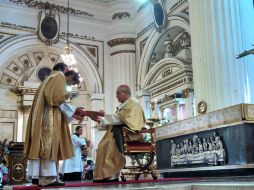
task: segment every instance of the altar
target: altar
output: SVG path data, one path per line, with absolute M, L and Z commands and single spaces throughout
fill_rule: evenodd
M 155 134 L 157 158 L 157 170 L 165 177 L 211 176 L 219 176 L 246 175 L 253 174 L 254 168 L 254 142 L 253 138 L 254 134 L 254 105 L 250 104 L 241 104 L 219 110 L 166 125 L 156 128 Z

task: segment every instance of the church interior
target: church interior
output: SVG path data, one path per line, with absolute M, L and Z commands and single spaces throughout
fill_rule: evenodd
M 15 166 L 18 162 L 23 162 L 21 146 L 24 142 L 28 119 L 36 91 L 39 86 L 50 73 L 56 63 L 63 62 L 80 74 L 81 83 L 67 89 L 70 97 L 67 101 L 74 105 L 82 107 L 87 110 L 104 110 L 106 115 L 115 113 L 116 108 L 119 104 L 116 97 L 116 88 L 122 84 L 129 84 L 133 96 L 141 105 L 147 120 L 147 128 L 153 128 L 154 148 L 155 156 L 151 152 L 147 154 L 154 157 L 150 168 L 156 173 L 152 175 L 140 175 L 141 180 L 152 180 L 150 188 L 148 183 L 109 186 L 79 187 L 81 189 L 116 189 L 120 188 L 131 189 L 195 189 L 200 190 L 225 189 L 253 189 L 254 153 L 254 76 L 252 72 L 254 68 L 254 0 L 117 0 L 0 0 L 0 143 L 1 162 L 3 160 L 5 147 L 11 142 L 17 143 L 17 150 L 13 150 L 12 162 L 8 163 L 9 173 L 12 169 L 12 178 L 5 189 L 15 189 L 14 185 L 24 183 L 25 163 L 20 163 L 23 173 L 15 173 Z M 83 126 L 83 137 L 88 143 L 88 156 L 95 160 L 98 145 L 105 132 L 97 128 L 97 123 L 87 116 L 82 121 L 72 120 L 69 126 L 70 132 L 74 133 L 77 126 Z M 188 178 L 196 178 L 198 183 L 189 183 Z M 150 156 L 145 156 L 141 158 L 147 162 Z M 158 181 L 162 179 L 173 179 L 169 181 Z M 223 185 L 226 180 L 231 186 Z M 187 179 L 182 181 L 174 180 L 179 178 Z M 129 175 L 130 180 L 136 178 Z M 12 152 L 10 147 L 10 157 Z

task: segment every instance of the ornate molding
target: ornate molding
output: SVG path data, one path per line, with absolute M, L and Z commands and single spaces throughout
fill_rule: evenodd
M 96 57 L 96 48 L 92 47 L 87 47 L 87 50 L 90 52 L 93 57 Z
M 202 114 L 206 113 L 207 109 L 207 103 L 205 101 L 201 101 L 198 103 L 197 110 L 199 114 Z
M 254 105 L 252 104 L 239 104 L 239 105 L 228 107 L 223 109 L 197 116 L 189 118 L 186 119 L 179 122 L 171 123 L 167 125 L 160 127 L 156 129 L 156 141 L 174 137 L 181 135 L 185 135 L 197 132 L 206 131 L 204 130 L 209 130 L 223 126 L 223 127 L 237 123 L 246 122 L 245 115 L 251 114 L 252 110 L 248 108 L 253 107 L 254 107 Z M 253 121 L 254 117 L 251 117 L 249 121 Z M 244 110 L 244 115 L 243 113 Z
M 21 30 L 35 32 L 36 30 L 36 28 L 30 26 L 20 25 L 13 23 L 5 22 L 1 22 L 0 26 L 9 28 Z
M 23 86 L 19 86 L 14 89 L 11 90 L 16 94 L 16 95 L 21 96 L 25 94 L 28 95 L 35 95 L 35 94 L 37 90 L 37 88 L 27 88 Z
M 66 14 L 68 11 L 68 7 L 67 7 L 52 3 L 52 4 L 48 2 L 44 2 L 35 0 L 9 0 L 9 1 L 18 5 L 20 4 L 21 5 L 25 4 L 26 6 L 30 8 L 34 8 L 42 10 L 51 10 L 55 12 L 60 12 L 58 13 Z M 86 12 L 84 11 L 74 9 L 70 7 L 69 9 L 69 13 L 73 15 L 80 15 L 92 17 L 95 15 Z
M 126 18 L 130 18 L 130 13 L 126 12 L 118 12 L 120 13 L 116 13 L 112 16 L 112 20 L 117 20 L 115 19 L 121 20 Z
M 110 54 L 112 56 L 117 54 L 128 53 L 135 53 L 135 50 L 118 50 L 120 51 L 116 51 Z
M 113 39 L 107 42 L 107 43 L 111 48 L 118 45 L 129 44 L 135 45 L 135 38 L 116 38 L 118 39 Z

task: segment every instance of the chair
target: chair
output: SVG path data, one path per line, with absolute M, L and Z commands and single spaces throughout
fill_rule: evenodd
M 141 174 L 151 174 L 153 179 L 156 181 L 157 177 L 152 168 L 152 164 L 153 164 L 156 153 L 156 150 L 154 138 L 155 129 L 153 128 L 148 129 L 144 128 L 139 132 L 143 134 L 150 134 L 151 138 L 148 142 L 136 142 L 138 141 L 133 142 L 129 142 L 126 136 L 128 134 L 126 133 L 135 132 L 126 127 L 123 127 L 122 130 L 123 139 L 124 151 L 124 155 L 130 157 L 132 161 L 131 162 L 131 166 L 126 165 L 121 173 L 121 175 L 122 181 L 126 181 L 125 175 L 126 176 L 131 176 L 129 175 L 135 176 L 135 180 L 138 180 Z

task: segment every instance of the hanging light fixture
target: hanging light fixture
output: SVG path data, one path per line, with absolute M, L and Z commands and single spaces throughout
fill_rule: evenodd
M 76 64 L 76 60 L 73 54 L 72 53 L 72 48 L 70 47 L 69 34 L 69 0 L 68 1 L 67 16 L 67 32 L 66 36 L 67 34 L 66 44 L 64 48 L 64 52 L 62 55 L 61 53 L 61 57 L 64 63 L 70 66 L 71 65 L 72 65 Z

